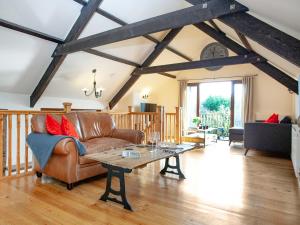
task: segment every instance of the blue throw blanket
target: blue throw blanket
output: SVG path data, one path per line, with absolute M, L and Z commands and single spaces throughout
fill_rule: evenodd
M 28 146 L 30 147 L 42 170 L 44 169 L 57 143 L 63 139 L 68 138 L 72 138 L 74 141 L 76 145 L 79 155 L 84 155 L 86 152 L 85 148 L 80 141 L 72 137 L 67 136 L 53 135 L 37 133 L 30 133 L 27 139 Z

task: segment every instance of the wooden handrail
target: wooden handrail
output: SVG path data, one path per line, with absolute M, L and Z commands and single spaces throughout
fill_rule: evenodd
M 0 179 L 24 176 L 25 175 L 31 175 L 33 172 L 33 165 L 30 151 L 26 141 L 28 135 L 31 131 L 31 124 L 30 120 L 33 115 L 48 114 L 46 113 L 60 115 L 66 113 L 66 110 L 60 112 L 58 111 L 23 110 L 0 110 L 0 170 Z M 169 113 L 165 113 L 164 107 L 159 106 L 157 112 L 132 112 L 132 107 L 129 108 L 130 112 L 108 112 L 112 117 L 115 122 L 117 128 L 134 129 L 143 131 L 145 134 L 145 142 L 149 141 L 150 134 L 155 131 L 160 133 L 161 139 L 163 141 L 170 141 L 178 143 L 180 142 L 181 121 L 181 116 L 179 108 L 176 108 L 176 112 Z M 2 157 L 5 150 L 7 162 L 4 161 Z M 6 120 L 5 126 L 3 122 L 3 118 L 7 119 Z M 3 173 L 3 169 L 6 165 L 6 169 Z M 71 110 L 68 104 L 68 111 Z M 106 113 L 104 112 L 95 112 L 98 113 Z M 5 143 L 2 142 L 6 139 Z M 4 140 L 4 134 L 6 138 Z
M 26 115 L 45 114 L 63 114 L 66 112 L 50 111 L 43 111 L 27 110 L 29 111 L 21 110 L 0 110 L 0 115 L 15 115 L 19 114 Z

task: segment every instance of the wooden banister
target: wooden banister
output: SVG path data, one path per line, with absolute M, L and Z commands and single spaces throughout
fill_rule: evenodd
M 4 155 L 3 142 L 4 138 L 3 125 L 4 124 L 3 117 L 5 116 L 1 115 L 0 116 L 0 177 L 3 177 L 4 167 L 5 167 L 4 162 L 5 162 L 4 159 Z
M 50 110 L 46 111 L 32 110 L 0 110 L 0 178 L 2 179 L 29 175 L 33 173 L 31 153 L 26 142 L 27 137 L 31 130 L 31 125 L 30 121 L 33 115 L 47 114 L 47 113 L 60 115 L 71 111 L 71 104 L 64 104 L 64 111 L 54 111 Z M 109 112 L 109 113 L 115 122 L 117 128 L 134 129 L 143 131 L 145 134 L 145 142 L 149 141 L 150 134 L 155 131 L 160 133 L 161 141 L 169 141 L 179 143 L 181 142 L 181 113 L 180 108 L 176 108 L 175 112 L 169 113 L 165 113 L 165 110 L 163 106 L 158 106 L 156 112 L 134 112 L 132 107 L 128 107 L 128 112 Z M 2 157 L 4 152 L 6 152 L 7 163 Z

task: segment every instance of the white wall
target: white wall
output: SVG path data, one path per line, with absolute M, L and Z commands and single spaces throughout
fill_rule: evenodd
M 72 104 L 72 108 L 83 109 L 103 109 L 107 106 L 106 105 L 96 100 L 82 100 L 66 98 L 46 97 L 41 97 L 40 99 L 35 106 L 34 109 L 45 108 L 61 108 L 63 107 L 62 103 L 65 102 L 71 102 Z M 30 97 L 29 95 L 19 94 L 15 94 L 3 92 L 0 92 L 0 108 L 2 109 L 17 110 L 31 110 L 34 108 L 30 108 Z
M 175 112 L 175 107 L 178 106 L 178 100 L 179 90 L 178 81 L 175 79 L 173 79 L 156 74 L 151 74 L 147 75 L 143 75 L 135 84 L 126 94 L 113 109 L 112 111 L 125 112 L 128 110 L 128 106 L 133 106 L 134 111 L 140 111 L 140 102 L 154 103 L 165 107 L 165 112 Z M 141 96 L 146 92 L 148 92 L 149 98 L 145 100 Z
M 300 99 L 299 95 L 298 95 L 294 95 L 295 109 L 295 113 L 297 119 L 300 115 Z M 298 82 L 300 85 L 300 74 L 298 77 Z M 300 95 L 300 86 L 298 87 L 299 91 L 299 93 Z

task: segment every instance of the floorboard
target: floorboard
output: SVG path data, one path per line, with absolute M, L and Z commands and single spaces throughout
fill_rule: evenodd
M 130 212 L 115 203 L 98 201 L 100 195 L 104 192 L 106 179 L 98 177 L 79 183 L 72 191 L 68 191 L 63 183 L 45 176 L 41 179 L 31 176 L 8 180 L 0 181 L 0 225 L 29 224 L 79 224 L 142 225 L 158 224 L 171 225 L 217 225 L 267 225 L 271 224 L 290 225 L 300 224 L 300 191 L 290 159 L 280 158 L 250 150 L 247 157 L 243 156 L 244 150 L 241 145 L 232 145 L 230 149 L 227 142 L 220 142 L 216 144 L 211 144 L 205 149 L 198 149 L 184 154 L 182 158 L 182 167 L 187 180 L 180 180 L 174 175 L 161 176 L 159 172 L 164 162 L 157 162 L 149 165 L 126 176 L 127 197 L 135 212 Z M 116 179 L 112 184 L 117 185 Z

